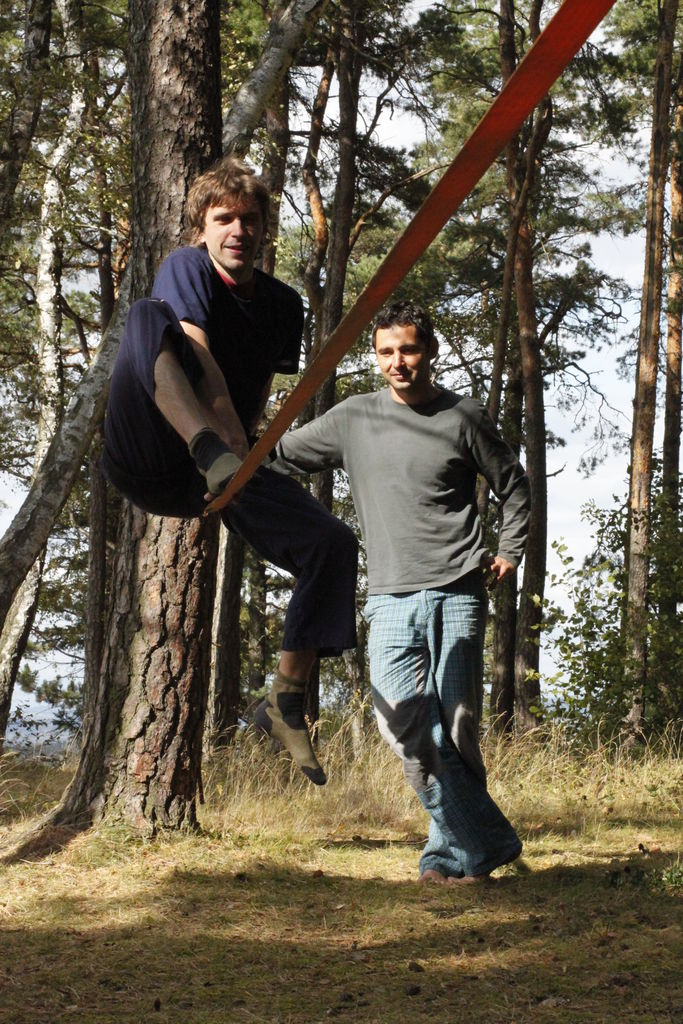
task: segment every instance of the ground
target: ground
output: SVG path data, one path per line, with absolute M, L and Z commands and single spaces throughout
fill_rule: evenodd
M 416 867 L 426 819 L 389 761 L 380 773 L 385 792 L 363 800 L 351 770 L 315 793 L 285 768 L 270 777 L 271 795 L 229 782 L 235 765 L 217 761 L 208 774 L 201 832 L 144 840 L 122 825 L 105 822 L 42 857 L 0 867 L 0 919 L 3 955 L 0 967 L 0 1021 L 9 1024 L 108 1024 L 149 1020 L 187 1024 L 313 1024 L 331 1019 L 369 1024 L 416 1022 L 503 1024 L 560 1022 L 667 1023 L 683 1019 L 683 992 L 680 987 L 682 866 L 677 853 L 681 833 L 674 799 L 681 779 L 674 758 L 650 764 L 637 796 L 630 791 L 636 776 L 620 761 L 575 767 L 544 754 L 535 775 L 546 773 L 546 785 L 506 802 L 526 844 L 522 860 L 498 872 L 495 884 L 466 888 L 416 884 Z M 29 769 L 15 761 L 5 765 L 6 800 L 0 841 L 15 837 L 41 802 L 47 805 L 69 775 L 65 769 Z M 492 790 L 512 788 L 514 756 L 508 752 L 493 765 Z M 522 783 L 532 777 L 533 755 L 519 764 Z

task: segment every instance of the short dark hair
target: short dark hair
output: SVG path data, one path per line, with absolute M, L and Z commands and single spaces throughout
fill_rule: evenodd
M 212 207 L 224 205 L 239 207 L 255 199 L 258 204 L 261 212 L 264 229 L 268 224 L 270 191 L 265 181 L 254 172 L 247 164 L 235 157 L 229 156 L 216 162 L 195 180 L 190 188 L 185 206 L 186 229 L 185 234 L 187 242 L 192 245 L 197 245 L 205 226 L 207 211 Z
M 414 303 L 403 301 L 399 301 L 387 305 L 380 310 L 376 317 L 372 327 L 372 346 L 376 348 L 376 335 L 378 330 L 388 329 L 395 326 L 411 326 L 415 327 L 417 338 L 429 349 L 437 343 L 433 325 L 430 317 L 426 310 Z

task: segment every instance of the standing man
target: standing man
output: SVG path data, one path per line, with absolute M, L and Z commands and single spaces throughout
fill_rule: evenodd
M 113 374 L 105 425 L 103 468 L 107 477 L 130 501 L 149 513 L 185 517 L 202 515 L 207 497 L 220 493 L 249 450 L 249 438 L 262 416 L 274 373 L 294 374 L 298 367 L 303 321 L 302 299 L 290 287 L 255 268 L 268 214 L 269 192 L 264 182 L 239 160 L 226 157 L 200 176 L 189 191 L 186 207 L 189 245 L 172 253 L 162 264 L 155 281 L 152 299 L 142 299 L 131 308 Z M 272 690 L 257 712 L 257 724 L 284 745 L 309 780 L 321 786 L 327 779 L 314 754 L 303 715 L 304 688 L 316 658 L 355 646 L 355 588 L 357 544 L 353 533 L 293 481 L 264 468 L 221 515 L 228 528 L 240 534 L 262 557 L 291 573 L 298 580 L 286 615 L 279 667 Z
M 420 879 L 440 882 L 485 880 L 494 869 L 518 857 L 522 847 L 517 834 L 488 793 L 478 736 L 482 701 L 482 663 L 487 601 L 482 565 L 495 583 L 510 575 L 522 559 L 528 526 L 530 495 L 527 477 L 512 450 L 503 442 L 481 403 L 438 387 L 432 382 L 431 365 L 439 350 L 431 322 L 422 308 L 401 302 L 381 310 L 371 332 L 378 367 L 389 388 L 347 399 L 322 417 L 282 438 L 273 467 L 281 473 L 312 472 L 342 466 L 347 472 L 367 550 L 369 600 L 364 613 L 371 625 L 369 646 L 372 692 L 380 733 L 402 760 L 405 774 L 431 817 L 429 837 L 420 861 Z M 487 557 L 475 499 L 477 473 L 484 475 L 504 508 L 497 556 Z

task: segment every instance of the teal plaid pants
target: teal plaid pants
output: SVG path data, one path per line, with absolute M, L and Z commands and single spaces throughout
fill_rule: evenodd
M 488 601 L 481 575 L 477 570 L 443 589 L 370 596 L 363 613 L 370 624 L 369 652 L 372 693 L 380 733 L 402 761 L 404 773 L 430 815 L 429 837 L 420 860 L 420 873 L 432 868 L 445 876 L 458 877 L 485 874 L 517 857 L 523 847 L 514 829 L 488 793 L 478 737 L 482 700 L 483 645 Z

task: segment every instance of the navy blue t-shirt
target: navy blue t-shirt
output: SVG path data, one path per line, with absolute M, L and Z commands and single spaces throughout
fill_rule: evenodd
M 273 373 L 294 374 L 298 370 L 303 323 L 303 305 L 298 293 L 282 282 L 255 269 L 253 296 L 248 300 L 239 297 L 222 279 L 214 267 L 205 248 L 185 247 L 172 252 L 159 268 L 151 296 L 167 301 L 181 321 L 192 323 L 207 334 L 211 353 L 222 372 L 236 411 L 245 429 L 250 430 L 257 414 L 265 385 Z

